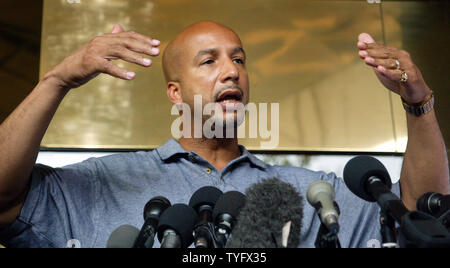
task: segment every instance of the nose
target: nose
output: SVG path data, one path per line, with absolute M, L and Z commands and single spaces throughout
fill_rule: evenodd
M 221 82 L 224 83 L 231 81 L 235 83 L 239 80 L 239 71 L 238 66 L 234 63 L 232 59 L 228 59 L 224 62 L 222 70 L 222 75 Z

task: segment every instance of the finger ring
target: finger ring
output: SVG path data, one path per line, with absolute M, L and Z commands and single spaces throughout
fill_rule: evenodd
M 397 70 L 401 68 L 401 67 L 400 63 L 398 59 L 395 60 L 396 68 Z
M 405 83 L 406 83 L 408 79 L 408 74 L 407 76 L 406 72 L 402 71 L 401 76 L 400 82 Z

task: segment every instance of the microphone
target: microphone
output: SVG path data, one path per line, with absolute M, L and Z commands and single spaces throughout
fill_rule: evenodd
M 190 200 L 189 205 L 191 207 L 196 211 L 199 216 L 199 221 L 194 228 L 194 244 L 196 248 L 214 248 L 214 226 L 212 223 L 212 216 L 213 210 L 217 201 L 223 194 L 223 192 L 215 187 L 210 186 L 206 186 L 201 188 L 194 193 Z
M 337 234 L 339 231 L 339 224 L 338 220 L 339 216 L 337 205 L 334 201 L 335 197 L 335 192 L 333 186 L 329 183 L 321 180 L 311 183 L 307 191 L 307 202 L 317 210 L 320 217 L 321 221 L 329 231 L 333 234 Z
M 388 172 L 381 162 L 374 158 L 369 156 L 357 156 L 349 161 L 344 168 L 344 180 L 347 186 L 354 194 L 367 201 L 372 202 L 376 202 L 380 205 L 382 212 L 390 216 L 400 224 L 399 233 L 399 241 L 400 247 L 418 247 L 422 248 L 437 247 L 450 247 L 450 234 L 438 220 L 430 215 L 420 211 L 409 211 L 398 197 L 391 192 L 390 189 L 392 184 Z
M 432 192 L 428 192 L 419 197 L 416 204 L 418 210 L 424 212 L 428 213 L 438 218 L 439 217 L 443 214 L 450 210 L 450 195 L 443 195 L 439 193 Z
M 114 230 L 111 234 L 107 242 L 106 248 L 132 248 L 137 237 L 138 237 L 139 233 L 139 229 L 133 226 L 129 225 L 122 225 Z
M 303 215 L 303 199 L 293 186 L 276 178 L 270 178 L 254 184 L 246 190 L 247 201 L 245 205 L 242 209 L 238 217 L 236 226 L 227 245 L 227 248 L 288 248 L 298 247 L 300 238 L 300 233 Z
M 159 222 L 157 229 L 158 234 L 158 238 L 161 244 L 161 248 L 187 248 L 193 241 L 193 230 L 198 218 L 197 214 L 194 209 L 187 205 L 183 204 L 175 204 L 164 211 L 161 216 Z
M 216 229 L 216 238 L 217 248 L 224 248 L 234 227 L 236 223 L 236 220 L 241 210 L 244 206 L 246 202 L 246 196 L 238 191 L 229 191 L 222 195 L 218 200 L 214 208 L 213 213 L 213 218 L 215 223 Z
M 375 158 L 368 156 L 357 156 L 349 161 L 344 168 L 343 176 L 345 183 L 352 193 L 369 202 L 377 202 L 383 211 L 392 216 L 397 222 L 401 223 L 401 219 L 409 212 L 400 199 L 391 192 L 392 183 L 388 172 L 382 163 Z
M 152 248 L 154 243 L 154 237 L 156 232 L 156 228 L 158 225 L 159 219 L 161 215 L 165 210 L 171 206 L 170 202 L 166 197 L 158 196 L 151 199 L 145 206 L 143 215 L 144 219 L 144 223 L 138 236 L 134 244 L 133 248 Z

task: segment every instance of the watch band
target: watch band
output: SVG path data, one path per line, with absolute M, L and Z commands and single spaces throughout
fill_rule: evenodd
M 434 95 L 432 91 L 431 92 L 431 96 L 424 104 L 420 105 L 411 105 L 407 104 L 403 98 L 401 98 L 404 109 L 408 112 L 416 116 L 419 116 L 425 114 L 429 112 L 433 109 L 434 105 Z

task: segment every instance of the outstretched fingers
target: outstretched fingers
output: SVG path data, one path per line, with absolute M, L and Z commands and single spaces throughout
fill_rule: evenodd
M 116 66 L 111 61 L 120 59 L 125 61 L 145 67 L 150 67 L 152 64 L 152 60 L 147 56 L 155 57 L 161 53 L 159 47 L 161 43 L 159 40 L 131 31 L 125 32 L 120 25 L 115 25 L 111 34 L 106 34 L 98 37 L 91 41 L 88 47 L 88 58 L 95 58 L 94 63 L 98 64 L 98 71 L 120 78 L 128 80 L 134 79 L 135 73 Z
M 110 61 L 105 59 L 101 64 L 100 67 L 101 65 L 100 71 L 103 73 L 108 74 L 114 77 L 126 80 L 131 80 L 135 78 L 136 74 L 133 72 L 119 67 Z

